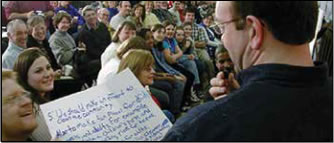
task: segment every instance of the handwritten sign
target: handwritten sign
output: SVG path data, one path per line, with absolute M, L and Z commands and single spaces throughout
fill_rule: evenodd
M 154 102 L 151 97 L 128 68 L 127 70 L 107 80 L 110 81 L 109 82 L 69 96 L 41 105 L 41 109 L 43 113 L 51 135 L 65 141 L 160 141 L 163 137 L 172 126 L 172 125 L 168 119 Z

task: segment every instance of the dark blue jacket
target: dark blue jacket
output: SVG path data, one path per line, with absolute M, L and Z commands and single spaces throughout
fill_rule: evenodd
M 316 62 L 314 67 L 301 67 L 277 64 L 266 64 L 254 66 L 241 72 L 239 76 L 241 84 L 241 88 L 233 92 L 226 97 L 216 101 L 212 101 L 196 107 L 176 122 L 166 135 L 164 141 L 333 141 L 333 85 L 332 80 L 327 77 L 327 73 L 328 69 L 326 64 Z

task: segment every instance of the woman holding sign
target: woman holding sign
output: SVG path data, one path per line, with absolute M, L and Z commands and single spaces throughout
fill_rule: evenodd
M 153 67 L 154 63 L 154 59 L 152 55 L 149 51 L 138 49 L 134 49 L 129 51 L 124 55 L 124 56 L 121 61 L 118 69 L 118 73 L 119 73 L 127 68 L 129 68 L 141 83 L 148 91 L 151 95 L 152 98 L 157 105 L 160 106 L 160 104 L 156 97 L 155 98 L 149 90 L 148 86 L 153 84 L 153 80 L 155 71 L 154 71 Z M 163 110 L 164 114 L 168 117 L 171 122 L 175 121 L 173 114 L 167 110 Z
M 48 56 L 38 48 L 30 48 L 23 51 L 19 56 L 14 65 L 14 71 L 18 73 L 18 80 L 19 84 L 32 94 L 32 99 L 35 104 L 35 108 L 37 108 L 36 118 L 38 125 L 37 129 L 33 133 L 31 137 L 32 140 L 41 141 L 48 141 L 51 139 L 51 135 L 50 135 L 43 116 L 38 108 L 38 105 L 48 102 L 50 98 L 48 92 L 52 91 L 54 87 L 54 72 L 50 64 Z

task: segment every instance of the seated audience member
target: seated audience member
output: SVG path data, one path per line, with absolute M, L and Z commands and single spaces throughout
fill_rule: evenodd
M 138 31 L 139 32 L 144 25 L 143 21 L 144 21 L 146 16 L 145 12 L 145 8 L 144 6 L 140 4 L 136 4 L 133 8 L 131 13 L 130 16 L 127 17 L 127 21 L 128 20 L 134 23 L 136 27 L 136 31 Z
M 162 22 L 168 20 L 173 21 L 171 22 L 176 23 L 175 18 L 174 20 L 174 15 L 169 12 L 168 9 L 168 2 L 166 1 L 156 1 L 157 4 L 158 2 L 157 7 L 154 7 L 153 11 L 152 9 L 152 13 L 154 13 L 161 23 Z
M 119 2 L 116 1 L 104 1 L 107 2 L 107 8 L 109 12 L 110 15 L 109 16 L 108 21 L 110 21 L 112 17 L 114 17 L 117 13 L 118 15 L 119 11 L 117 7 L 117 3 Z
M 2 104 L 1 103 L 2 111 L 2 132 L 1 141 L 28 141 L 29 137 L 36 128 L 37 127 L 37 123 L 35 118 L 35 114 L 32 102 L 30 98 L 30 93 L 23 89 L 17 82 L 16 73 L 8 70 L 2 70 L 1 78 L 2 82 L 1 96 Z
M 163 45 L 163 41 L 165 38 L 165 28 L 164 26 L 160 24 L 157 24 L 153 26 L 151 30 L 153 32 L 154 42 L 154 47 L 152 50 L 152 52 L 155 58 L 160 60 L 156 60 L 158 61 L 161 61 L 161 67 L 168 73 L 174 75 L 174 77 L 183 82 L 184 82 L 183 95 L 181 100 L 177 100 L 182 102 L 179 102 L 175 103 L 174 107 L 175 112 L 180 112 L 181 108 L 181 106 L 188 106 L 191 104 L 186 104 L 190 102 L 185 102 L 185 99 L 183 98 L 187 98 L 191 96 L 191 84 L 185 75 L 177 69 L 174 68 L 176 67 L 172 67 L 167 61 L 165 57 Z M 176 102 L 176 98 L 175 101 Z
M 222 45 L 218 47 L 215 52 L 215 59 L 216 67 L 218 70 L 218 72 L 224 72 L 224 73 L 225 78 L 227 78 L 227 76 L 225 76 L 225 75 L 229 75 L 227 74 L 225 74 L 226 73 L 234 72 L 233 71 L 234 66 L 232 61 L 229 55 L 227 50 L 225 49 L 223 45 Z
M 179 71 L 184 75 L 187 77 L 185 88 L 188 89 L 188 88 L 196 92 L 191 92 L 190 94 L 186 94 L 185 98 L 185 102 L 199 102 L 200 100 L 198 97 L 198 86 L 195 87 L 197 88 L 193 88 L 193 85 L 199 85 L 200 81 L 199 80 L 193 73 L 198 74 L 196 63 L 192 60 L 185 59 L 181 59 L 183 53 L 179 47 L 174 37 L 175 32 L 174 29 L 175 25 L 169 21 L 165 21 L 163 24 L 165 28 L 166 32 L 166 36 L 163 41 L 162 45 L 164 49 L 163 51 L 165 58 L 169 65 L 170 65 L 175 69 Z M 196 77 L 196 81 L 194 80 Z
M 60 3 L 57 2 L 59 1 L 49 1 L 51 6 L 52 6 L 52 7 L 54 11 L 58 8 Z
M 145 43 L 145 41 L 140 37 L 136 36 L 128 39 L 123 42 L 116 51 L 116 55 L 113 59 L 112 57 L 99 72 L 97 80 L 97 84 L 101 84 L 105 82 L 107 76 L 114 76 L 117 72 L 118 71 L 118 67 L 123 56 L 128 50 L 133 49 L 144 49 L 149 50 Z
M 112 76 L 114 76 L 117 72 L 120 62 L 120 61 L 125 53 L 129 50 L 132 49 L 139 49 L 150 50 L 149 47 L 146 46 L 145 42 L 141 37 L 135 36 L 136 37 L 132 37 L 124 41 L 116 51 L 117 52 L 115 57 L 111 58 L 106 64 L 99 72 L 97 80 L 97 84 L 102 84 L 106 82 L 107 77 Z M 160 90 L 152 88 L 150 88 L 152 92 L 152 94 L 153 92 L 162 104 L 163 102 L 163 107 L 167 107 L 169 103 L 168 94 Z
M 120 25 L 125 21 L 126 21 L 127 16 L 129 16 L 131 11 L 131 5 L 129 1 L 120 1 L 119 4 L 119 13 L 113 17 L 112 17 L 110 21 L 110 25 L 113 29 L 117 29 L 119 25 Z
M 18 56 L 27 46 L 27 33 L 28 35 L 27 27 L 24 21 L 23 21 L 19 19 L 15 19 L 15 20 L 10 21 L 7 26 L 7 30 L 8 34 L 9 42 L 7 49 L 5 51 L 2 56 L 2 68 L 7 69 L 13 69 L 14 63 Z
M 73 66 L 74 62 L 74 56 L 76 52 L 75 51 L 77 50 L 84 51 L 84 48 L 77 48 L 76 44 L 74 40 L 67 32 L 70 27 L 71 16 L 68 13 L 64 12 L 58 12 L 54 18 L 54 22 L 53 20 L 54 25 L 56 25 L 57 29 L 51 36 L 49 39 L 50 46 L 58 64 L 63 68 L 66 64 L 67 65 Z
M 36 15 L 43 15 L 46 19 L 46 24 L 50 24 L 49 20 L 51 20 L 51 19 L 54 15 L 53 7 L 50 5 L 49 1 L 8 1 L 8 2 L 5 7 L 6 16 L 8 20 L 19 19 L 21 19 L 25 21 L 30 17 Z M 49 27 L 49 25 L 46 26 Z
M 200 70 L 204 71 L 204 63 L 201 62 L 196 56 L 194 50 L 194 48 L 189 39 L 185 38 L 183 26 L 177 26 L 175 29 L 175 39 L 178 44 L 178 45 L 183 53 L 182 57 L 177 61 L 180 63 L 195 76 L 194 85 L 193 85 L 196 92 L 198 92 L 197 95 L 203 95 L 200 90 L 201 86 L 200 85 L 200 79 L 199 74 L 202 73 Z
M 153 68 L 154 63 L 154 59 L 151 53 L 147 50 L 137 49 L 132 49 L 134 50 L 129 50 L 124 56 L 121 61 L 118 69 L 118 73 L 128 68 L 130 69 L 144 87 L 147 89 L 155 103 L 161 108 L 161 105 L 158 99 L 155 96 L 157 95 L 152 94 L 149 89 L 148 86 L 152 85 L 154 80 L 154 74 L 155 72 Z M 174 122 L 173 116 L 169 116 L 168 118 L 173 122 Z M 168 110 L 164 110 L 164 113 L 169 112 Z M 168 115 L 172 115 L 170 114 L 165 114 Z
M 145 9 L 146 12 L 145 15 L 146 13 L 145 18 L 143 24 L 144 24 L 144 28 L 146 28 L 150 29 L 153 25 L 158 24 L 160 24 L 161 23 L 158 18 L 157 18 L 155 14 L 152 13 L 153 5 L 153 1 L 144 1 Z
M 48 56 L 44 53 L 38 48 L 30 48 L 25 50 L 21 53 L 16 61 L 13 69 L 18 75 L 18 80 L 20 85 L 32 94 L 31 97 L 33 100 L 35 108 L 38 109 L 36 117 L 38 125 L 37 129 L 32 133 L 31 139 L 35 141 L 48 141 L 51 139 L 51 135 L 50 135 L 43 116 L 39 109 L 39 105 L 47 102 L 50 100 L 50 96 L 49 92 L 53 91 L 54 85 L 54 72 L 48 60 Z
M 107 27 L 103 24 L 99 22 L 98 22 L 95 10 L 92 6 L 88 5 L 83 10 L 83 16 L 85 19 L 86 23 L 83 27 L 79 33 L 78 40 L 76 41 L 84 43 L 86 45 L 86 49 L 85 56 L 82 58 L 75 60 L 75 64 L 77 71 L 81 77 L 87 79 L 88 81 L 93 79 L 95 80 L 98 74 L 98 72 L 101 68 L 101 63 L 100 59 L 102 54 L 110 43 L 111 43 L 111 39 L 110 34 Z
M 112 38 L 112 42 L 101 55 L 101 66 L 104 67 L 110 60 L 111 59 L 116 57 L 117 56 L 116 52 L 119 46 L 126 40 L 136 35 L 136 28 L 134 24 L 132 22 L 128 21 L 124 21 L 118 28 L 114 34 Z
M 183 25 L 184 29 L 184 33 L 187 40 L 192 42 L 191 43 L 192 47 L 194 47 L 195 54 L 193 55 L 196 55 L 196 59 L 198 59 L 199 60 L 195 60 L 197 65 L 198 65 L 199 71 L 201 73 L 200 76 L 201 85 L 203 90 L 208 90 L 210 77 L 214 75 L 214 66 L 209 56 L 206 51 L 207 50 L 195 48 L 195 42 L 192 38 L 192 34 L 193 28 L 192 29 L 193 23 L 189 22 L 185 22 Z M 204 70 L 200 69 L 200 68 L 204 67 Z M 199 61 L 201 62 L 198 62 Z
M 60 5 L 55 11 L 57 14 L 60 11 L 64 11 L 71 15 L 72 18 L 70 22 L 71 24 L 71 26 L 69 30 L 68 31 L 69 34 L 71 35 L 78 32 L 78 28 L 79 30 L 85 23 L 84 19 L 80 14 L 77 9 L 70 4 L 70 1 L 59 1 Z
M 182 24 L 180 17 L 179 9 L 180 5 L 181 2 L 179 1 L 174 1 L 172 8 L 171 7 L 168 11 L 172 14 L 173 14 L 174 18 L 174 21 L 176 21 L 176 25 L 179 26 L 183 25 Z
M 160 53 L 160 56 L 164 61 L 164 57 L 162 53 L 162 52 L 158 52 L 154 46 L 154 40 L 153 33 L 148 29 L 142 29 L 138 34 L 139 36 L 144 37 L 145 40 L 147 45 L 150 49 L 155 61 L 154 63 L 155 63 L 154 69 L 156 72 L 154 75 L 154 82 L 152 85 L 152 87 L 163 90 L 164 91 L 168 93 L 169 97 L 171 100 L 169 106 L 170 111 L 175 115 L 178 116 L 180 115 L 180 111 L 182 99 L 184 92 L 184 88 L 185 82 L 181 80 L 180 73 L 171 67 L 165 62 L 160 61 L 160 60 L 157 55 L 159 55 L 158 53 Z M 164 30 L 163 25 L 159 24 L 158 23 L 161 27 L 161 29 L 157 31 Z M 155 31 L 155 27 L 157 26 L 152 26 L 153 30 Z
M 237 78 L 241 86 L 233 92 L 228 92 L 232 87 L 232 81 L 224 79 L 224 75 L 221 71 L 211 81 L 212 87 L 209 92 L 212 96 L 217 97 L 228 94 L 226 97 L 195 107 L 182 118 L 177 121 L 164 137 L 163 141 L 328 141 L 333 142 L 333 79 L 328 77 L 328 67 L 326 63 L 312 60 L 308 44 L 314 39 L 318 16 L 318 5 L 316 1 L 265 2 L 251 1 L 218 1 L 216 8 L 216 17 L 220 27 L 222 36 L 221 40 L 226 47 L 236 68 L 239 72 Z
M 100 8 L 97 12 L 98 21 L 104 24 L 105 24 L 106 28 L 107 27 L 110 34 L 110 37 L 112 37 L 112 36 L 115 31 L 114 29 L 110 27 L 108 17 L 109 19 L 109 15 L 110 15 L 108 10 L 105 8 Z
M 205 63 L 208 75 L 209 76 L 205 78 L 207 79 L 212 79 L 210 78 L 214 77 L 214 66 L 212 61 L 206 49 L 207 41 L 205 40 L 207 40 L 204 28 L 200 26 L 195 23 L 195 16 L 196 8 L 192 7 L 188 7 L 185 11 L 184 16 L 185 14 L 185 22 L 183 23 L 191 23 L 192 32 L 191 33 L 191 37 L 194 42 L 195 47 L 195 51 L 199 59 Z M 187 31 L 189 30 L 186 30 L 186 36 L 188 32 Z M 185 25 L 184 24 L 185 29 L 187 29 Z
M 211 14 L 206 14 L 205 16 L 204 14 L 203 20 L 199 25 L 203 27 L 205 29 L 207 45 L 207 47 L 206 45 L 207 51 L 211 59 L 214 61 L 215 55 L 215 51 L 218 46 L 221 45 L 220 39 L 219 41 L 215 36 L 214 30 L 213 32 L 210 28 L 211 24 L 212 26 L 213 19 L 213 15 Z
M 28 28 L 28 34 L 29 32 L 27 43 L 27 47 L 37 47 L 39 48 L 46 54 L 50 57 L 50 61 L 51 65 L 54 70 L 61 69 L 61 68 L 58 64 L 54 55 L 52 52 L 51 48 L 50 48 L 48 40 L 46 38 L 46 33 L 47 29 L 44 18 L 42 16 L 36 15 L 38 16 L 33 16 L 29 18 L 27 22 Z

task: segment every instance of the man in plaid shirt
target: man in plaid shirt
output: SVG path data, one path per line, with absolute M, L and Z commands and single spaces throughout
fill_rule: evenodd
M 211 78 L 215 76 L 214 74 L 215 72 L 214 66 L 212 61 L 206 50 L 207 40 L 205 36 L 205 29 L 202 27 L 201 27 L 195 23 L 195 15 L 196 9 L 192 7 L 188 7 L 185 11 L 185 21 L 183 22 L 188 22 L 193 23 L 192 26 L 192 39 L 194 42 L 195 48 L 195 52 L 200 61 L 202 61 L 206 66 L 206 75 L 200 75 L 202 86 L 203 89 L 207 87 L 208 86 L 208 82 Z

